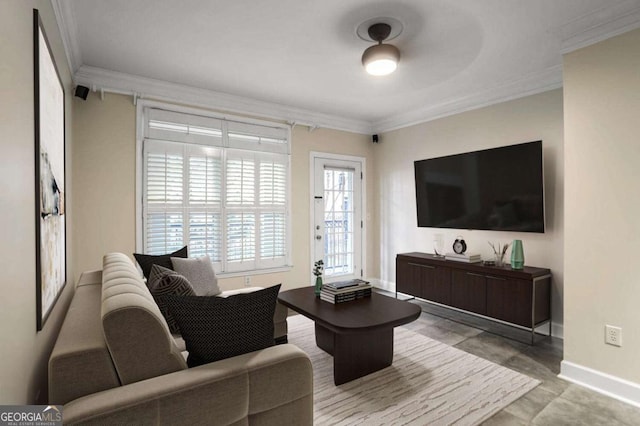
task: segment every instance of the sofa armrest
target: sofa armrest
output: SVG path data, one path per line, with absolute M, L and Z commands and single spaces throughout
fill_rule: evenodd
M 211 424 L 257 423 L 264 424 L 313 424 L 313 371 L 308 355 L 294 345 L 285 344 L 192 368 L 156 377 L 89 395 L 72 401 L 64 406 L 63 417 L 65 424 Z

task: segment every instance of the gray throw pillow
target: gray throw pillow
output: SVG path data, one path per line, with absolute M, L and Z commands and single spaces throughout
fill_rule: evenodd
M 187 363 L 191 367 L 263 349 L 274 345 L 274 327 L 273 318 L 280 285 L 271 287 L 253 292 L 234 295 L 227 297 L 166 296 L 167 304 L 179 325 L 189 353 Z
M 186 259 L 174 257 L 171 258 L 174 270 L 179 274 L 185 277 L 190 283 L 194 290 L 196 296 L 214 296 L 221 293 L 213 267 L 211 259 L 207 256 L 197 258 L 190 258 Z
M 190 296 L 195 295 L 193 288 L 185 277 L 170 269 L 155 264 L 151 267 L 149 279 L 147 283 L 151 294 L 156 302 L 169 327 L 171 333 L 181 333 L 178 325 L 168 308 L 165 300 L 165 296 L 170 295 L 177 295 Z

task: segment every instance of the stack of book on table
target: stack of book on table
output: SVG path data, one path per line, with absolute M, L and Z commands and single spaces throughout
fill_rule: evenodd
M 324 284 L 321 291 L 320 299 L 335 304 L 359 299 L 371 296 L 372 291 L 372 287 L 369 282 L 357 279 Z
M 462 253 L 464 254 L 450 253 L 445 254 L 445 259 L 448 260 L 463 262 L 470 263 L 477 263 L 482 261 L 480 254 L 470 254 Z

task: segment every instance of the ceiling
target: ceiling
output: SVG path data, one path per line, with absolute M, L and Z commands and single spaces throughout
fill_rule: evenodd
M 640 26 L 640 0 L 403 0 L 379 1 L 355 0 L 277 0 L 265 1 L 175 0 L 52 0 L 76 83 L 98 88 L 182 101 L 287 120 L 366 133 L 393 129 L 489 104 L 561 87 L 562 81 L 561 54 Z M 363 50 L 371 45 L 356 36 L 356 27 L 361 23 L 375 17 L 392 17 L 402 22 L 404 30 L 392 43 L 400 49 L 402 56 L 396 73 L 378 78 L 365 73 L 360 61 Z

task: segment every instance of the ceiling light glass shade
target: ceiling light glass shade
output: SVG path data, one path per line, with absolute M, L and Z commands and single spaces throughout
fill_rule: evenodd
M 400 52 L 395 46 L 387 44 L 379 44 L 367 48 L 363 54 L 362 59 L 363 65 L 368 73 L 372 75 L 379 76 L 387 75 L 393 72 L 397 68 L 397 64 L 400 58 Z

